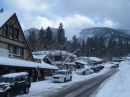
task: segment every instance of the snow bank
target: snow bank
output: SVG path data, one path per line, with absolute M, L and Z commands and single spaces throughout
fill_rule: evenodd
M 125 62 L 120 63 L 119 71 L 120 70 L 118 73 L 111 77 L 109 81 L 105 82 L 106 83 L 98 93 L 96 96 L 97 97 L 130 97 L 130 91 L 129 93 L 130 89 L 130 67 L 129 63 L 124 61 Z

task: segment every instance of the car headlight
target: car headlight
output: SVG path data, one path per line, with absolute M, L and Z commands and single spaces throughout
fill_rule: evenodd
M 0 92 L 3 92 L 4 90 L 4 88 L 0 88 Z

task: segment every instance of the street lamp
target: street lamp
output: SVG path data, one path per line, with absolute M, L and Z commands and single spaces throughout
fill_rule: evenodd
M 89 51 L 89 58 L 90 56 L 90 52 L 92 49 L 96 49 L 94 48 L 90 48 Z

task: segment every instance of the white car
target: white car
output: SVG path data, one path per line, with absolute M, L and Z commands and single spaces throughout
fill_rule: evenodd
M 84 69 L 77 71 L 77 74 L 82 75 L 88 75 L 94 73 L 94 71 L 90 69 Z
M 62 82 L 71 81 L 72 79 L 72 74 L 70 70 L 59 70 L 53 75 L 52 76 L 51 81 L 54 82 Z

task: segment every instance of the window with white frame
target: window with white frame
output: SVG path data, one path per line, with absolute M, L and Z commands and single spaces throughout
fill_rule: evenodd
M 6 25 L 5 26 L 4 24 L 3 29 L 2 35 L 15 40 L 19 40 L 19 29 Z
M 17 46 L 11 45 L 9 45 L 9 53 L 12 55 L 19 56 L 23 56 L 23 48 Z
M 14 38 L 14 29 L 11 27 L 9 27 L 9 38 Z

